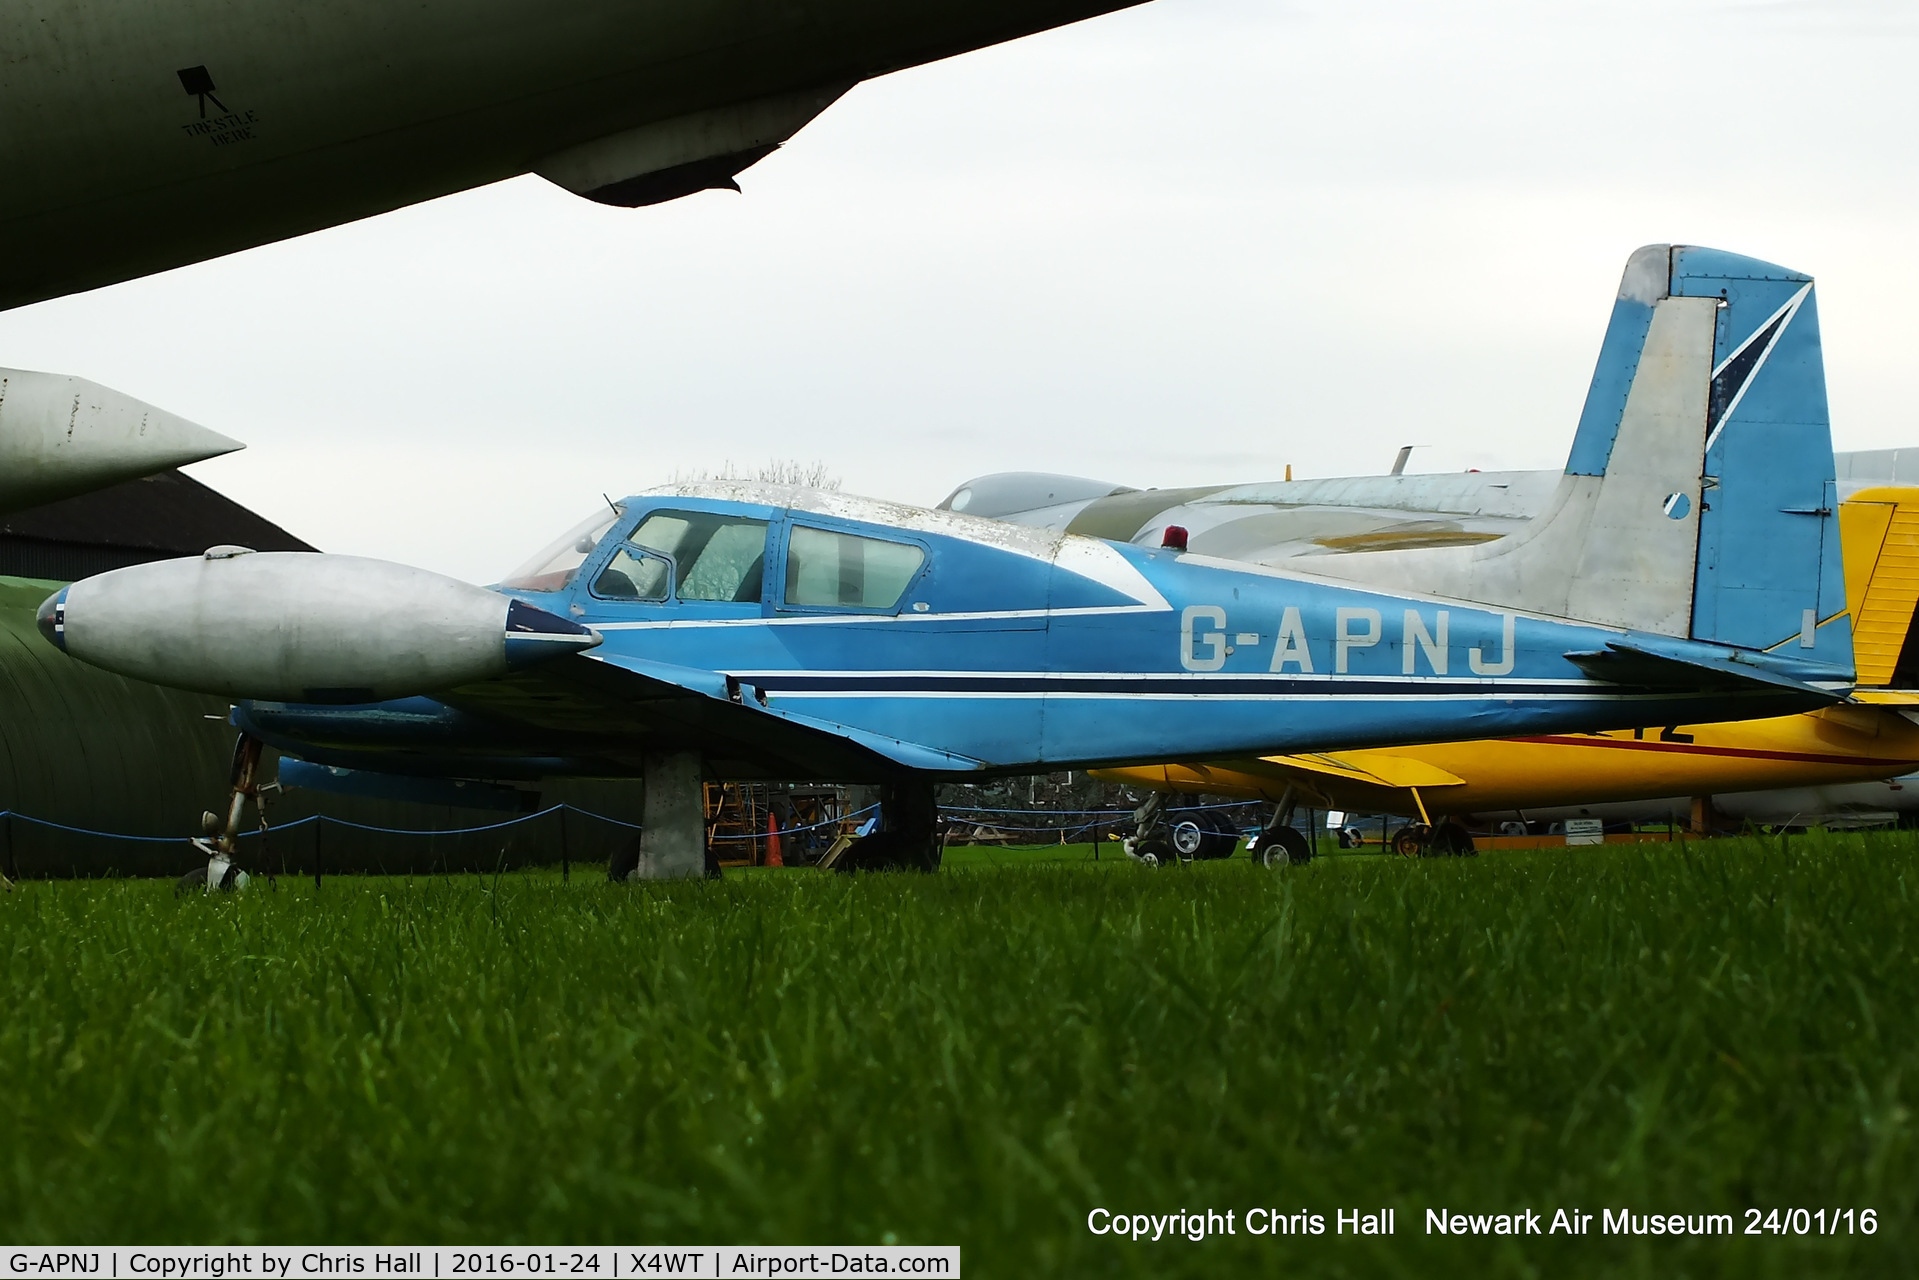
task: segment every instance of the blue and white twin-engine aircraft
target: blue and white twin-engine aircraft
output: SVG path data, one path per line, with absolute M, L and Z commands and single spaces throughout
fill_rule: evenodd
M 1330 555 L 1271 569 L 1187 553 L 1176 529 L 1157 550 L 820 491 L 712 482 L 651 490 L 602 510 L 492 589 L 360 557 L 212 549 L 203 557 L 116 570 L 69 586 L 46 602 L 42 630 L 73 657 L 132 677 L 239 698 L 233 721 L 249 737 L 316 764 L 395 775 L 505 781 L 564 775 L 648 777 L 648 874 L 699 874 L 704 850 L 697 797 L 701 777 L 874 781 L 886 788 L 885 828 L 853 851 L 852 865 L 934 865 L 934 782 L 1145 761 L 1204 760 L 1360 746 L 1713 721 L 1784 714 L 1842 699 L 1853 677 L 1817 311 L 1810 276 L 1726 252 L 1664 244 L 1636 251 L 1626 269 L 1564 475 L 1552 500 L 1524 532 L 1481 545 Z

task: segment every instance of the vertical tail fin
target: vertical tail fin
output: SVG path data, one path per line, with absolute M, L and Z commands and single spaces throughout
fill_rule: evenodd
M 1810 276 L 1715 250 L 1659 245 L 1638 249 L 1627 264 L 1566 468 L 1552 499 L 1523 532 L 1478 547 L 1356 553 L 1313 560 L 1311 572 L 1676 637 L 1689 637 L 1751 649 L 1779 649 L 1847 670 L 1851 665 L 1819 332 Z
M 1876 487 L 1852 494 L 1840 506 L 1840 527 L 1844 545 L 1846 592 L 1860 686 L 1870 688 L 1919 689 L 1919 615 L 1919 487 Z

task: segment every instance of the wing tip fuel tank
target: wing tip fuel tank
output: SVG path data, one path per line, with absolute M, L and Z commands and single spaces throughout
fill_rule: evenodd
M 510 670 L 593 647 L 602 640 L 595 630 L 480 587 L 392 562 L 316 553 L 255 553 L 216 547 L 205 556 L 157 562 L 104 573 L 63 588 L 42 604 L 37 621 L 45 639 L 79 660 L 140 680 L 229 696 L 318 703 L 354 703 L 408 696 L 507 674 Z

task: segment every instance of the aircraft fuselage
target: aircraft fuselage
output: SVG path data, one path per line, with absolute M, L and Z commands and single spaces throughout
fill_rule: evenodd
M 26 0 L 12 8 L 0 61 L 0 173 L 0 309 L 95 287 L 330 226 L 530 171 L 555 153 L 642 126 L 784 94 L 840 91 L 860 80 L 1134 4 L 1136 0 L 742 0 L 584 0 L 559 7 L 527 0 L 328 0 L 318 3 L 122 0 Z
M 605 643 L 571 662 L 602 662 L 649 678 L 679 672 L 720 673 L 735 696 L 777 712 L 954 753 L 991 772 L 1015 773 L 1141 760 L 1203 759 L 1423 740 L 1626 727 L 1774 713 L 1808 706 L 1804 692 L 1595 681 L 1569 659 L 1627 633 L 1441 599 L 1370 591 L 1287 571 L 1249 569 L 1176 552 L 1030 531 L 961 516 L 840 499 L 841 513 L 678 495 L 635 497 L 582 541 L 593 549 L 543 579 L 537 565 L 503 587 L 518 599 L 596 630 Z M 317 762 L 389 771 L 513 777 L 542 772 L 599 771 L 661 745 L 589 717 L 570 734 L 520 734 L 453 697 L 446 708 L 427 697 L 365 708 L 243 704 L 237 724 L 268 741 Z M 727 777 L 760 774 L 750 758 L 729 750 Z M 1671 638 L 1638 638 L 1683 654 L 1707 648 Z M 1844 680 L 1847 674 L 1807 663 L 1804 677 Z M 792 760 L 764 767 L 771 776 L 794 777 Z

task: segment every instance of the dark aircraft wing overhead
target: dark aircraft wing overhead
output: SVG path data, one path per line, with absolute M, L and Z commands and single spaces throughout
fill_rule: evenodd
M 699 750 L 716 775 L 734 778 L 873 780 L 905 772 L 974 773 L 985 767 L 980 761 L 934 748 L 763 705 L 754 688 L 722 673 L 637 660 L 577 655 L 494 680 L 475 683 L 436 696 L 438 701 L 489 719 L 572 739 L 582 754 L 630 758 L 654 750 Z

